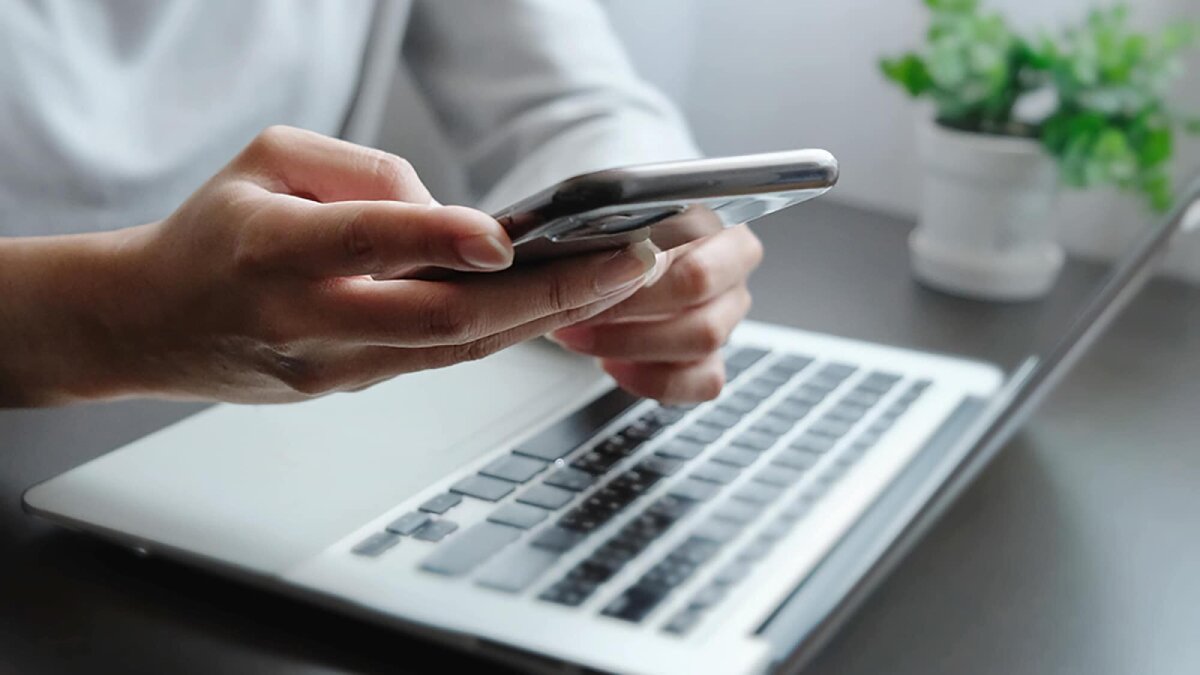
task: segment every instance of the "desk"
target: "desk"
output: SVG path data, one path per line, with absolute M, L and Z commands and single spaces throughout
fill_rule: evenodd
M 1200 289 L 1158 280 L 1142 295 L 1016 439 L 889 578 L 808 670 L 813 673 L 1192 673 L 1200 669 L 1200 581 L 1200 451 Z M 0 412 L 0 672 L 253 673 L 394 672 L 419 653 L 446 666 L 479 669 L 478 661 L 380 628 L 163 561 L 147 560 L 23 515 L 17 502 L 22 489 L 200 409 L 197 405 L 127 402 L 53 410 Z M 980 304 L 928 292 L 909 281 L 903 246 L 909 223 L 820 202 L 775 216 L 760 227 L 769 258 L 755 279 L 755 318 L 854 337 L 984 358 L 1012 368 L 1034 341 L 1054 335 L 1103 270 L 1073 262 L 1052 297 L 1041 303 L 1008 306 Z

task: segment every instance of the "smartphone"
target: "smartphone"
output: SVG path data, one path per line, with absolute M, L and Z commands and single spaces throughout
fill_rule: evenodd
M 826 150 L 807 149 L 770 153 L 639 165 L 603 170 L 569 178 L 494 214 L 514 242 L 518 259 L 531 260 L 622 246 L 654 236 L 655 243 L 686 241 L 729 226 L 749 221 L 822 195 L 836 184 L 839 173 L 837 160 Z

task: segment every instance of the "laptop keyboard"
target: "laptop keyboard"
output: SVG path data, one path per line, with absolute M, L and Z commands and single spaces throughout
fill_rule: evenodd
M 532 590 L 539 601 L 577 608 L 604 589 L 617 594 L 596 609 L 603 616 L 638 624 L 729 547 L 738 547 L 660 628 L 668 634 L 685 635 L 734 589 L 848 469 L 874 446 L 930 384 L 926 381 L 909 382 L 896 394 L 902 376 L 882 371 L 864 371 L 851 363 L 820 362 L 806 356 L 745 347 L 726 356 L 728 387 L 716 402 L 700 407 L 655 406 L 600 439 L 595 434 L 642 401 L 616 389 L 466 478 L 361 541 L 351 552 L 363 556 L 382 556 L 405 537 L 438 543 L 419 565 L 423 571 L 447 577 L 471 577 L 477 585 L 512 595 Z M 617 576 L 701 505 L 715 504 L 699 522 L 686 522 L 687 531 L 668 551 L 656 550 L 647 571 L 610 589 Z M 497 503 L 486 520 L 461 530 L 448 516 L 465 499 Z M 554 570 L 564 555 L 587 547 L 584 555 L 565 570 Z M 628 516 L 617 531 L 597 534 L 616 519 Z M 661 435 L 667 437 L 648 452 L 643 446 Z

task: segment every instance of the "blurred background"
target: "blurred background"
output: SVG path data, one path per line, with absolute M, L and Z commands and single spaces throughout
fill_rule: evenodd
M 844 172 L 838 188 L 823 198 L 909 219 L 917 217 L 920 185 L 916 129 L 928 108 L 911 100 L 879 74 L 879 58 L 922 46 L 929 15 L 916 0 L 607 0 L 613 22 L 641 73 L 669 94 L 685 112 L 704 151 L 714 155 L 821 146 L 839 157 Z M 1060 238 L 1072 256 L 1108 259 L 1119 252 L 1153 216 L 1139 199 L 1108 189 L 1063 192 L 1055 209 Z M 1019 30 L 1056 29 L 1066 22 L 1078 22 L 1090 9 L 1114 4 L 1092 0 L 988 0 L 986 9 L 1003 13 Z M 441 152 L 434 133 L 409 134 L 406 121 L 405 139 L 384 138 L 382 144 L 409 157 L 446 199 L 460 192 L 453 168 Z M 1181 18 L 1200 19 L 1200 4 L 1194 0 L 1136 0 L 1133 18 L 1138 27 L 1157 30 Z M 1200 281 L 1200 232 L 1177 243 L 1166 265 L 1169 273 Z M 1176 89 L 1179 106 L 1200 112 L 1200 56 L 1193 50 Z M 1174 175 L 1181 179 L 1200 170 L 1200 141 L 1179 135 Z M 411 109 L 417 97 L 404 95 L 403 80 L 393 103 L 406 119 L 428 118 L 422 111 Z

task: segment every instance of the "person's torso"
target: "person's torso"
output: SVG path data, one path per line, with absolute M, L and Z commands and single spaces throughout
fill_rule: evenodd
M 335 135 L 342 126 L 354 97 L 375 3 L 364 0 L 13 0 L 0 10 L 0 236 L 65 233 L 135 225 L 165 217 L 257 133 L 270 124 L 289 124 Z

